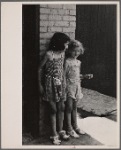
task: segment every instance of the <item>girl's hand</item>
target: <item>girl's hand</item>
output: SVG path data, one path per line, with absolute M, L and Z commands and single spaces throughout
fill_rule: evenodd
M 56 85 L 61 85 L 61 81 L 59 79 L 55 78 L 54 77 L 54 81 Z
M 86 79 L 90 79 L 93 78 L 93 74 L 86 74 L 85 77 Z
M 89 79 L 93 78 L 93 74 L 88 74 L 82 75 L 81 73 L 80 78 L 83 79 Z

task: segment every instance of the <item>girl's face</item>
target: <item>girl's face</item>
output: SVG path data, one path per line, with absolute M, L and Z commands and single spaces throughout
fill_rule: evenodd
M 65 50 L 68 49 L 69 41 L 68 41 L 64 44 Z
M 81 51 L 80 47 L 78 47 L 74 48 L 71 52 L 72 59 L 73 58 L 77 58 L 81 53 Z

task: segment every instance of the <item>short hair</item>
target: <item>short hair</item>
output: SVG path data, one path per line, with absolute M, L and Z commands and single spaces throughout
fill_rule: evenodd
M 70 51 L 74 51 L 72 50 L 78 47 L 80 47 L 80 50 L 82 50 L 82 54 L 83 54 L 85 50 L 82 43 L 80 41 L 72 39 L 69 44 L 68 49 Z
M 49 46 L 49 50 L 58 51 L 63 51 L 65 48 L 64 44 L 69 41 L 70 41 L 70 39 L 66 34 L 59 32 L 58 32 L 54 33 L 54 34 L 50 41 Z

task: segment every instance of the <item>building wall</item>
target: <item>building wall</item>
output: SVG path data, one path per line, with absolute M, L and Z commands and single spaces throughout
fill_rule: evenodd
M 43 54 L 48 47 L 48 42 L 49 44 L 50 39 L 56 31 L 57 32 L 63 32 L 69 36 L 69 37 L 74 38 L 75 38 L 75 34 L 76 20 L 76 5 L 62 5 L 58 4 L 54 5 L 50 4 L 51 5 L 40 5 L 40 55 Z
M 69 36 L 71 38 L 75 38 L 76 19 L 76 5 L 63 5 L 57 4 L 59 5 L 55 5 L 49 4 L 51 5 L 40 5 L 40 58 L 42 57 L 44 52 L 47 50 L 49 42 L 51 38 L 55 32 L 63 32 Z M 49 109 L 47 105 L 47 103 L 43 103 L 41 99 L 40 98 L 40 103 L 39 110 L 40 108 L 39 126 L 40 136 L 48 133 L 45 131 L 51 131 L 48 129 L 50 126 L 49 119 L 49 115 L 48 111 Z

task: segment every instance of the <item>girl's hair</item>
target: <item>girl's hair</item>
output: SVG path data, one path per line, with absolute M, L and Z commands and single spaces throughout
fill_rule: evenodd
M 51 39 L 51 40 L 49 44 L 49 50 L 58 51 L 63 51 L 65 48 L 64 43 L 65 45 L 65 43 L 70 41 L 70 38 L 65 34 L 60 32 L 56 32 Z
M 72 50 L 78 47 L 79 47 L 82 52 L 82 54 L 83 54 L 85 50 L 82 43 L 80 41 L 76 40 L 72 39 L 74 40 L 71 40 L 68 47 L 68 51 L 71 51 L 69 52 L 74 51 Z

